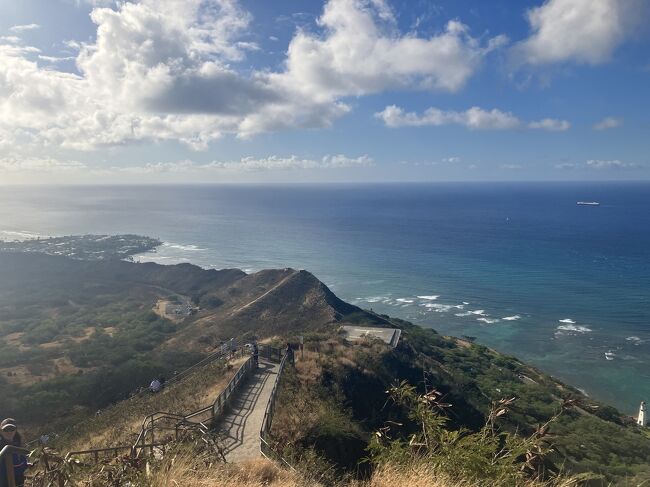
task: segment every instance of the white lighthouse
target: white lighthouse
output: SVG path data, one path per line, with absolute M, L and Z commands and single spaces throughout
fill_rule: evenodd
M 640 405 L 639 412 L 637 420 L 637 424 L 640 426 L 647 426 L 648 424 L 648 419 L 645 400 L 644 402 L 643 400 Z

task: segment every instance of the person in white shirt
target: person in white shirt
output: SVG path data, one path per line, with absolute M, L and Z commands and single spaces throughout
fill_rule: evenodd
M 162 385 L 160 381 L 158 379 L 154 379 L 151 383 L 149 387 L 150 391 L 153 393 L 161 392 L 159 391 L 162 389 Z

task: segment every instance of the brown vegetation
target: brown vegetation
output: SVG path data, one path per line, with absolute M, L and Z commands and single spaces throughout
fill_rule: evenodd
M 161 411 L 179 414 L 186 414 L 211 404 L 214 399 L 224 388 L 244 359 L 239 359 L 228 364 L 220 361 L 199 369 L 194 373 L 156 394 L 152 394 L 147 391 L 98 412 L 96 416 L 83 422 L 71 431 L 68 436 L 60 441 L 59 447 L 68 450 L 79 450 L 131 444 L 136 438 L 143 419 L 146 415 Z

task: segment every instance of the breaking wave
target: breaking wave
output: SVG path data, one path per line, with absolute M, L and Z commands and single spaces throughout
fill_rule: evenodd
M 564 325 L 558 325 L 557 329 L 559 333 L 565 332 L 569 332 L 570 334 L 574 334 L 578 333 L 582 334 L 587 333 L 593 331 L 589 327 L 581 325 L 569 324 Z
M 387 298 L 386 297 L 380 296 L 374 296 L 376 297 L 372 297 L 362 298 L 363 301 L 370 303 L 375 303 L 383 301 Z
M 477 320 L 475 321 L 483 322 L 487 324 L 492 324 L 496 323 L 500 321 L 499 319 L 494 319 L 482 317 L 483 318 L 477 318 Z
M 454 305 L 435 303 L 427 303 L 419 305 L 421 306 L 438 313 L 443 313 L 448 312 L 454 309 L 463 309 L 464 305 Z
M 161 246 L 177 250 L 186 251 L 205 251 L 206 249 L 191 244 L 187 245 L 172 243 L 168 242 L 164 242 Z
M 639 345 L 644 343 L 646 342 L 639 337 L 637 336 L 628 336 L 630 337 L 626 337 L 626 341 L 630 342 L 634 345 Z

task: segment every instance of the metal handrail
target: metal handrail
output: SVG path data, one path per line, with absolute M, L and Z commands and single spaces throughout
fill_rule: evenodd
M 282 359 L 283 353 L 283 349 L 281 348 L 271 346 L 263 344 L 259 346 L 259 354 L 260 358 L 263 358 L 271 362 L 280 363 Z
M 218 350 L 212 353 L 198 362 L 185 369 L 166 380 L 165 385 L 167 386 L 183 379 L 197 368 L 204 367 L 217 360 L 242 350 L 242 346 L 237 346 L 240 337 L 234 337 L 220 345 Z M 149 392 L 146 388 L 133 395 L 132 397 L 136 397 Z
M 196 427 L 199 424 L 186 420 L 185 416 L 173 413 L 163 412 L 159 411 L 146 416 L 143 421 L 140 433 L 132 446 L 131 456 L 137 456 L 137 453 L 141 452 L 146 442 L 147 433 L 151 432 L 151 444 L 155 443 L 154 437 L 155 433 L 156 423 L 165 420 L 174 420 L 176 423 L 174 429 L 176 438 L 178 435 L 178 428 L 183 425 Z M 151 447 L 152 453 L 153 451 L 153 447 Z
M 250 358 L 240 367 L 224 389 L 210 405 L 194 411 L 186 415 L 161 411 L 147 415 L 143 420 L 139 435 L 133 445 L 129 446 L 124 445 L 71 452 L 66 455 L 66 459 L 72 455 L 94 454 L 96 461 L 99 453 L 110 451 L 117 451 L 130 448 L 132 456 L 136 456 L 143 450 L 150 447 L 153 452 L 153 448 L 167 443 L 155 443 L 155 429 L 175 430 L 175 437 L 179 436 L 177 431 L 184 426 L 200 429 L 206 428 L 202 422 L 190 421 L 191 418 L 210 412 L 212 421 L 218 415 L 222 413 L 231 395 L 252 368 L 253 357 Z M 157 424 L 165 419 L 177 421 L 173 428 L 163 428 Z M 229 349 L 220 356 L 230 352 L 242 351 L 242 347 L 233 350 Z M 150 431 L 152 434 L 151 441 L 147 443 L 147 435 Z
M 204 432 L 208 429 L 202 422 L 190 421 L 191 418 L 210 412 L 212 421 L 224 412 L 232 396 L 243 380 L 249 376 L 254 368 L 255 359 L 252 355 L 242 364 L 235 374 L 214 401 L 212 405 L 201 408 L 185 415 L 160 411 L 147 415 L 143 420 L 139 435 L 132 446 L 121 445 L 113 447 L 107 447 L 71 452 L 66 455 L 66 459 L 73 455 L 93 454 L 97 463 L 99 453 L 112 452 L 116 453 L 121 450 L 130 449 L 132 456 L 138 456 L 145 448 L 150 448 L 153 453 L 154 447 L 163 446 L 169 442 L 155 442 L 155 433 L 156 429 L 174 430 L 177 439 L 179 429 L 185 426 L 198 429 Z M 207 364 L 229 353 L 244 352 L 242 347 L 233 348 L 225 347 L 174 377 L 174 381 L 176 381 L 193 369 Z M 260 357 L 272 361 L 280 360 L 281 370 L 285 361 L 282 357 L 282 349 L 262 344 Z M 174 427 L 163 428 L 158 423 L 164 420 L 176 420 Z M 279 374 L 272 393 L 275 398 Z M 267 410 L 265 414 L 265 422 L 267 419 L 269 404 L 267 404 Z M 151 436 L 150 442 L 147 442 L 147 436 L 150 432 Z M 233 343 L 233 339 L 226 343 Z M 261 437 L 261 441 L 267 442 Z
M 27 456 L 32 452 L 30 450 L 12 445 L 5 445 L 0 452 L 0 462 L 4 461 L 5 465 L 7 485 L 9 487 L 16 487 L 14 467 L 13 460 L 13 454 L 18 453 Z
M 287 356 L 285 353 L 280 362 L 280 366 L 268 401 L 266 406 L 261 428 L 260 433 L 260 453 L 266 458 L 273 460 L 279 461 L 292 470 L 296 470 L 279 452 L 270 445 L 269 440 L 271 426 L 275 411 L 275 406 L 279 384 L 286 365 Z
M 235 375 L 229 382 L 228 384 L 217 397 L 213 403 L 212 408 L 213 413 L 212 416 L 214 418 L 222 413 L 225 409 L 230 398 L 235 390 L 241 383 L 244 378 L 247 378 L 250 373 L 253 369 L 254 361 L 254 357 L 250 356 L 240 367 Z
M 118 457 L 118 451 L 127 450 L 129 455 L 130 455 L 133 449 L 133 445 L 120 445 L 116 446 L 103 448 L 98 448 L 86 450 L 74 451 L 67 453 L 65 459 L 68 460 L 73 456 L 80 455 L 85 455 L 92 454 L 94 458 L 94 463 L 99 463 L 99 456 L 101 453 L 112 452 L 114 457 Z M 138 445 L 137 449 L 144 449 L 164 446 L 169 442 L 161 442 L 159 443 L 155 443 Z
M 188 420 L 188 418 L 197 416 L 206 412 L 211 411 L 211 418 L 212 420 L 224 412 L 231 396 L 241 383 L 249 374 L 253 367 L 254 359 L 250 356 L 240 367 L 227 385 L 217 397 L 211 406 L 205 407 L 186 415 L 180 415 L 172 413 L 166 413 L 160 412 L 149 415 L 143 421 L 141 432 L 133 446 L 132 455 L 137 457 L 137 453 L 142 452 L 143 448 L 139 443 L 145 444 L 147 433 L 151 432 L 151 443 L 154 443 L 154 438 L 156 425 L 156 421 L 164 419 L 174 419 L 179 420 L 175 427 L 177 432 L 179 427 L 185 425 L 197 427 L 203 423 L 196 423 Z
M 221 358 L 230 353 L 234 353 L 242 348 L 237 346 L 238 338 L 233 337 L 220 346 L 219 350 L 214 352 L 195 364 L 175 375 L 166 381 L 166 385 L 179 381 L 195 369 L 207 365 L 212 362 Z

